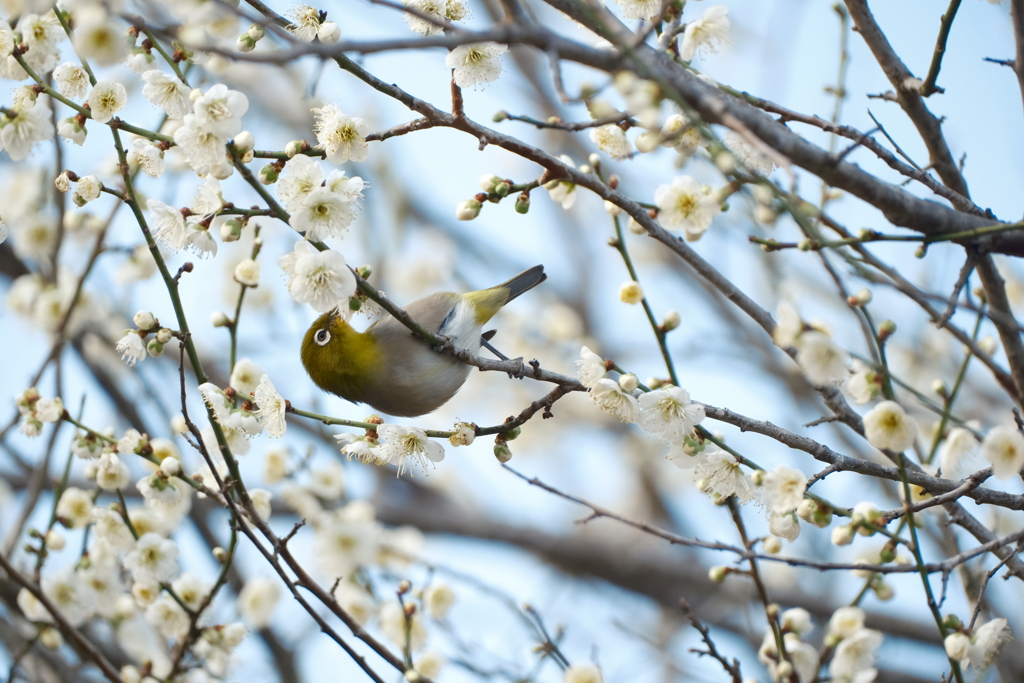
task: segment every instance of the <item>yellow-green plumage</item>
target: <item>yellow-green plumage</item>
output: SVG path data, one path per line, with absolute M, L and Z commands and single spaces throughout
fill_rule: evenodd
M 305 334 L 301 350 L 302 362 L 311 378 L 320 388 L 353 402 L 368 404 L 378 411 L 391 415 L 412 417 L 431 412 L 445 403 L 459 390 L 469 374 L 469 367 L 450 356 L 437 352 L 393 317 L 385 315 L 363 332 L 356 331 L 336 313 L 327 313 L 319 317 Z M 449 336 L 457 347 L 475 351 L 479 349 L 482 326 L 510 301 L 547 279 L 542 266 L 536 266 L 503 283 L 488 289 L 462 294 L 447 292 L 435 293 L 409 304 L 405 309 L 413 319 L 427 330 Z

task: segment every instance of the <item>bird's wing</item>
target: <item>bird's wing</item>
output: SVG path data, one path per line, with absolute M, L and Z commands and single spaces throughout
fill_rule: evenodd
M 431 333 L 436 333 L 441 329 L 442 325 L 453 311 L 460 298 L 458 294 L 447 292 L 440 292 L 418 299 L 403 308 L 418 324 Z M 407 335 L 413 333 L 392 315 L 385 315 L 371 326 L 374 336 L 387 335 Z

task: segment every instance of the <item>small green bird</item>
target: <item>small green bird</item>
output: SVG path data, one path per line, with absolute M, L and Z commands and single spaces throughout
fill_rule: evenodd
M 376 320 L 365 332 L 357 332 L 334 311 L 321 315 L 307 331 L 302 342 L 301 357 L 307 373 L 318 387 L 352 402 L 368 404 L 378 411 L 397 417 L 415 417 L 434 411 L 454 396 L 468 377 L 471 368 L 457 359 L 435 350 L 391 315 Z M 424 297 L 406 306 L 405 310 L 416 322 L 429 331 L 450 337 L 457 348 L 477 352 L 481 346 L 482 327 L 506 304 L 547 279 L 542 265 L 537 265 L 495 287 L 463 294 L 440 292 Z

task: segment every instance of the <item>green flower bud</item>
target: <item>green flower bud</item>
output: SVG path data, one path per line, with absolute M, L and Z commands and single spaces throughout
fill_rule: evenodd
M 265 164 L 260 170 L 258 176 L 261 183 L 265 185 L 269 185 L 277 182 L 280 172 L 274 164 Z
M 158 357 L 162 355 L 164 351 L 164 345 L 160 343 L 157 339 L 151 339 L 147 345 L 147 349 L 149 353 L 152 357 Z
M 155 317 L 151 312 L 145 311 L 138 311 L 134 317 L 134 322 L 138 329 L 146 331 L 150 330 L 155 325 Z
M 530 206 L 530 196 L 528 192 L 523 192 L 518 197 L 515 204 L 515 209 L 517 213 L 522 214 L 528 213 Z
M 679 327 L 681 320 L 679 313 L 674 310 L 670 310 L 665 314 L 662 325 L 665 332 L 673 330 Z
M 519 437 L 522 431 L 521 426 L 516 426 L 505 433 L 508 440 L 513 440 Z
M 236 48 L 239 52 L 246 53 L 253 51 L 257 42 L 251 38 L 248 33 L 244 33 L 238 37 L 236 41 Z
M 222 240 L 226 243 L 233 242 L 239 240 L 242 232 L 242 224 L 240 220 L 234 218 L 225 222 L 220 229 L 220 235 Z
M 173 336 L 172 330 L 165 328 L 160 328 L 156 334 L 156 340 L 163 344 L 167 344 Z
M 467 221 L 475 219 L 479 214 L 482 207 L 481 202 L 474 198 L 474 199 L 465 200 L 458 205 L 456 212 L 456 216 L 458 220 Z
M 254 41 L 259 41 L 264 37 L 265 33 L 265 29 L 262 25 L 253 23 L 249 28 L 248 33 L 249 37 Z
M 492 122 L 498 123 L 503 121 L 507 119 L 509 115 L 506 111 L 502 110 L 494 114 L 492 118 Z
M 496 458 L 500 463 L 506 463 L 511 460 L 512 454 L 507 444 L 501 443 L 496 443 L 493 450 Z

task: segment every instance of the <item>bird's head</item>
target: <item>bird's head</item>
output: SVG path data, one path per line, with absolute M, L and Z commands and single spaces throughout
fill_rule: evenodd
M 316 385 L 322 389 L 354 401 L 361 389 L 369 380 L 377 364 L 379 357 L 376 341 L 370 334 L 357 332 L 340 316 L 336 309 L 320 316 L 307 331 L 302 342 L 301 353 L 302 362 L 307 372 Z

